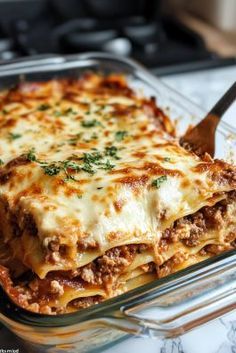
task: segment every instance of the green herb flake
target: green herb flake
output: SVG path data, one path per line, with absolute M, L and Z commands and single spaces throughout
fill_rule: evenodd
M 100 169 L 107 170 L 111 170 L 116 166 L 112 164 L 111 163 L 108 159 L 105 163 L 103 163 L 101 167 L 98 168 Z
M 3 109 L 2 112 L 2 114 L 6 115 L 7 113 L 8 115 L 8 111 L 5 109 Z
M 117 142 L 121 142 L 128 134 L 128 132 L 124 130 L 122 131 L 117 131 L 115 134 L 115 139 Z
M 162 176 L 152 181 L 152 182 L 151 186 L 156 188 L 159 189 L 162 183 L 166 181 L 167 180 L 167 176 L 163 175 L 165 176 Z
M 70 169 L 78 172 L 79 170 L 80 172 L 81 168 L 76 162 L 70 160 L 67 160 L 63 161 L 63 168 L 67 170 L 68 169 Z
M 166 157 L 165 156 L 164 161 L 169 162 L 171 161 L 171 158 L 170 157 Z
M 40 104 L 42 105 L 38 106 L 37 110 L 40 111 L 45 111 L 49 109 L 51 107 L 47 104 Z
M 81 126 L 86 128 L 90 128 L 98 126 L 102 126 L 102 124 L 98 121 L 95 119 L 91 119 L 93 120 L 85 120 L 81 121 Z
M 22 137 L 22 135 L 17 133 L 9 133 L 9 139 L 11 140 L 15 140 Z
M 78 113 L 72 109 L 74 108 L 69 108 L 65 110 L 65 114 L 72 114 L 76 115 Z
M 100 160 L 103 158 L 102 154 L 99 152 L 93 152 L 91 153 L 84 153 L 83 158 L 82 158 L 85 164 L 93 164 L 98 165 Z
M 83 165 L 81 169 L 86 172 L 92 175 L 95 174 L 95 171 L 93 170 L 91 165 L 87 164 Z
M 4 163 L 2 159 L 0 159 L 0 165 L 1 167 Z
M 73 174 L 78 172 L 83 171 L 91 175 L 95 174 L 98 169 L 109 170 L 113 169 L 116 166 L 108 159 L 104 160 L 106 156 L 114 158 L 119 159 L 116 154 L 118 149 L 114 146 L 111 146 L 106 148 L 105 152 L 101 152 L 96 150 L 96 149 L 89 153 L 84 153 L 81 158 L 74 154 L 67 159 L 62 161 L 56 161 L 49 163 L 45 161 L 42 161 L 36 157 L 35 150 L 34 148 L 31 148 L 26 155 L 29 161 L 37 162 L 43 170 L 45 175 L 53 176 L 57 175 L 61 172 L 65 179 L 61 179 L 65 182 L 72 181 L 78 181 Z M 101 186 L 98 190 L 102 188 Z
M 78 199 L 82 199 L 82 195 L 78 194 L 77 197 Z
M 44 166 L 42 166 L 42 168 L 44 171 L 44 173 L 50 176 L 54 176 L 60 173 L 61 169 L 62 168 L 54 163 L 52 163 L 52 164 Z
M 110 147 L 106 147 L 105 150 L 105 156 L 113 157 L 113 158 L 118 160 L 119 159 L 121 158 L 117 156 L 118 149 L 116 148 L 118 147 L 112 146 L 108 146 Z
M 33 148 L 31 148 L 26 155 L 27 159 L 32 162 L 36 161 L 37 159 L 35 153 L 35 149 Z
M 63 179 L 64 182 L 75 181 L 77 181 L 74 176 L 66 174 L 67 175 L 66 178 Z

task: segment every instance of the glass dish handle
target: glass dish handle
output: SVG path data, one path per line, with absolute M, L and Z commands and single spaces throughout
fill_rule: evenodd
M 0 69 L 4 68 L 4 76 L 15 73 L 15 70 L 25 70 L 25 69 L 29 70 L 29 68 L 37 68 L 38 66 L 57 65 L 63 64 L 65 62 L 65 58 L 56 54 L 52 55 L 44 54 L 40 54 L 42 55 L 37 55 L 31 56 L 28 60 L 26 66 L 25 59 L 26 58 L 20 58 L 14 59 L 7 61 L 0 61 Z
M 174 275 L 174 280 L 165 285 L 165 284 L 158 286 L 158 296 L 155 296 L 155 290 L 149 292 L 141 299 L 133 300 L 121 307 L 119 312 L 121 328 L 127 332 L 143 336 L 162 337 L 173 337 L 178 336 L 194 328 L 223 315 L 236 308 L 236 274 L 234 262 L 226 263 L 217 263 L 209 270 L 200 269 L 198 272 L 191 275 L 191 267 L 188 274 L 181 276 L 181 273 Z

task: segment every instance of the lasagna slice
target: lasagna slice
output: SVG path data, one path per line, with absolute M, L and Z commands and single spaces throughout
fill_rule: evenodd
M 220 160 L 214 160 L 207 156 L 201 157 L 181 147 L 175 135 L 175 127 L 153 99 L 146 98 L 131 89 L 122 75 L 103 76 L 98 74 L 88 73 L 81 78 L 22 83 L 0 93 L 0 281 L 11 299 L 18 305 L 28 310 L 45 314 L 68 313 L 100 302 L 234 247 L 236 234 L 236 167 Z

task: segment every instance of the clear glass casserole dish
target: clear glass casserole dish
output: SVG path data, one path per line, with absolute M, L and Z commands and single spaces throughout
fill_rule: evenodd
M 123 338 L 130 334 L 155 337 L 172 337 L 183 334 L 193 328 L 222 315 L 236 308 L 236 274 L 235 270 L 236 258 L 236 251 L 230 251 L 197 264 L 161 279 L 155 281 L 97 305 L 71 314 L 52 316 L 31 313 L 17 307 L 9 301 L 1 288 L 0 291 L 0 321 L 21 338 L 31 347 L 29 351 L 58 353 L 67 352 L 87 352 L 98 350 Z M 190 124 L 195 124 L 203 117 L 205 112 L 166 86 L 159 80 L 133 61 L 119 58 L 107 54 L 97 53 L 84 54 L 63 57 L 59 56 L 48 56 L 16 61 L 0 65 L 0 89 L 23 80 L 45 80 L 53 77 L 78 76 L 83 72 L 89 70 L 108 73 L 112 72 L 123 73 L 127 76 L 129 84 L 137 90 L 142 90 L 146 96 L 155 96 L 159 106 L 165 110 L 171 118 L 177 120 L 177 134 L 183 133 Z M 235 161 L 236 157 L 236 131 L 222 121 L 217 132 L 217 157 Z

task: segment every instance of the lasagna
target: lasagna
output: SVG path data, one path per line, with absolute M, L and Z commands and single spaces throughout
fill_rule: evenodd
M 0 93 L 0 283 L 13 302 L 24 309 L 43 314 L 58 314 L 72 312 L 100 302 L 196 263 L 235 246 L 236 230 L 236 167 L 221 160 L 213 160 L 209 155 L 199 156 L 181 146 L 175 134 L 175 126 L 152 98 L 148 98 L 130 88 L 124 76 L 116 74 L 110 75 L 87 73 L 78 78 L 57 79 L 41 82 L 23 82 Z

